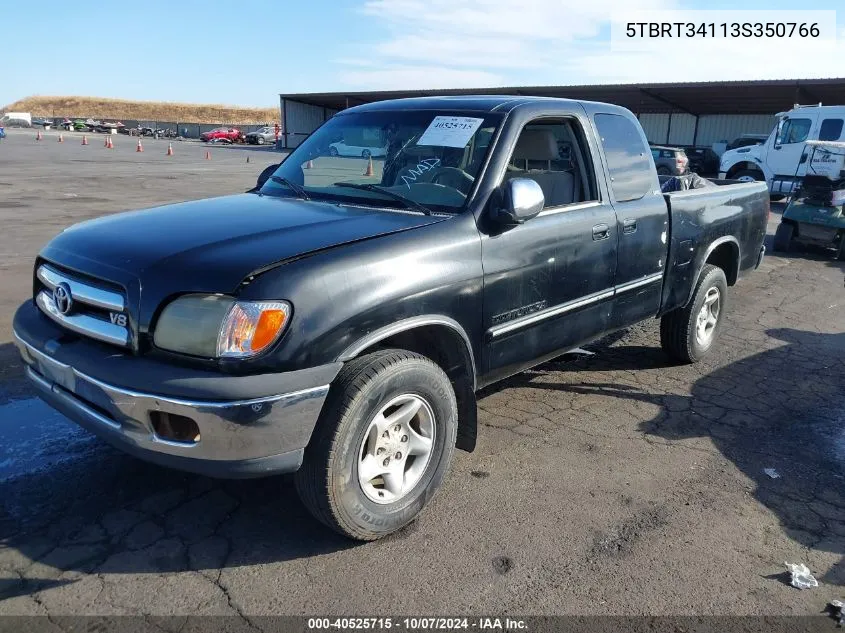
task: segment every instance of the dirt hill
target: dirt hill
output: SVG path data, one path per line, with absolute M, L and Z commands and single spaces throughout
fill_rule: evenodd
M 0 112 L 29 112 L 34 116 L 57 117 L 91 117 L 97 119 L 124 119 L 150 121 L 197 123 L 237 123 L 241 124 L 275 122 L 279 120 L 279 108 L 251 108 L 212 104 L 197 104 L 135 101 L 92 97 L 62 96 L 32 96 L 20 100 L 1 108 Z

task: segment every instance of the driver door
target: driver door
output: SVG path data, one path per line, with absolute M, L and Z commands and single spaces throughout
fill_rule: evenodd
M 482 235 L 482 261 L 484 272 L 484 303 L 482 319 L 486 338 L 483 352 L 484 384 L 501 379 L 575 347 L 605 331 L 610 323 L 617 254 L 616 214 L 610 203 L 599 194 L 595 173 L 600 166 L 593 166 L 585 130 L 589 129 L 580 115 L 536 119 L 521 128 L 503 179 L 526 178 L 535 180 L 543 190 L 546 205 L 539 215 L 519 225 Z
M 817 120 L 817 115 L 809 114 L 805 116 L 803 113 L 800 117 L 786 118 L 780 122 L 773 140 L 773 145 L 768 154 L 767 160 L 768 166 L 773 173 L 775 178 L 788 178 L 804 174 L 807 166 L 800 163 L 805 147 L 805 142 L 808 138 Z

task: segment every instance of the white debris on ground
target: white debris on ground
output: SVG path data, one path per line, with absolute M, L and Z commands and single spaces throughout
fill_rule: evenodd
M 774 479 L 780 478 L 781 476 L 777 470 L 773 468 L 765 468 L 763 472 L 771 478 Z
M 791 574 L 791 586 L 801 589 L 806 589 L 813 588 L 818 586 L 818 582 L 812 574 L 805 564 L 793 564 L 786 562 L 785 565 Z

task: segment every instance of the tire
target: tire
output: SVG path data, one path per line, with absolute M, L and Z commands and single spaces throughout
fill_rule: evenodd
M 371 151 L 367 149 L 364 149 L 362 152 L 362 158 L 367 159 L 369 159 L 371 156 Z
M 403 527 L 415 519 L 440 485 L 448 469 L 454 451 L 457 428 L 457 408 L 455 395 L 449 380 L 441 368 L 428 358 L 408 351 L 394 349 L 374 352 L 347 363 L 333 383 L 300 469 L 295 476 L 296 489 L 305 506 L 316 519 L 335 531 L 352 539 L 370 541 L 383 537 Z M 366 476 L 360 470 L 365 452 L 375 473 L 404 447 L 414 450 L 413 444 L 426 437 L 426 427 L 434 439 L 429 442 L 430 451 L 424 461 L 410 460 L 406 454 L 400 472 L 408 487 L 395 496 L 379 474 L 365 484 Z M 421 404 L 406 428 L 393 433 L 394 425 L 381 432 L 375 426 L 384 410 L 395 413 L 386 406 L 398 401 L 400 407 L 410 404 L 417 399 Z M 375 454 L 386 455 L 385 462 L 375 462 Z M 376 445 L 380 442 L 389 444 L 386 451 Z M 374 501 L 377 496 L 387 497 L 382 501 Z M 419 417 L 418 430 L 413 426 Z
M 330 147 L 329 150 L 329 152 L 330 156 L 335 157 L 339 155 L 338 149 L 334 147 Z
M 256 141 L 258 145 L 262 145 L 265 143 L 265 139 L 262 137 L 260 136 L 256 138 Z
M 671 173 L 670 169 L 664 166 L 662 166 L 657 168 L 657 173 L 658 175 L 667 176 L 671 175 Z
M 720 268 L 706 263 L 701 272 L 691 301 L 685 306 L 662 316 L 660 328 L 661 345 L 664 351 L 672 358 L 686 364 L 698 362 L 704 357 L 718 337 L 722 325 L 727 304 L 727 283 L 724 271 Z M 714 322 L 703 339 L 699 337 L 699 320 L 704 313 L 705 303 L 711 299 L 716 292 L 715 304 L 717 311 Z M 711 315 L 714 303 L 710 303 Z
M 791 244 L 794 234 L 794 228 L 793 224 L 781 222 L 777 227 L 773 242 L 773 251 L 787 252 L 791 249 Z
M 762 181 L 762 173 L 752 170 L 740 170 L 733 175 L 732 179 L 741 181 L 745 182 L 758 181 Z

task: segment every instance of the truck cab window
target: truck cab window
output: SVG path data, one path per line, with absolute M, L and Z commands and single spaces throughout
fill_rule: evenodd
M 610 185 L 617 202 L 621 202 L 640 199 L 654 186 L 653 169 L 648 156 L 645 141 L 636 123 L 621 115 L 609 114 L 596 114 L 594 119 L 607 160 L 611 181 Z
M 786 119 L 780 128 L 778 136 L 776 140 L 776 145 L 799 143 L 803 142 L 807 139 L 812 123 L 810 119 L 799 118 L 801 119 Z
M 843 126 L 843 119 L 826 119 L 822 121 L 819 133 L 819 140 L 826 141 L 839 141 L 842 134 Z
M 538 183 L 543 190 L 546 209 L 584 202 L 597 200 L 594 172 L 580 126 L 575 119 L 538 119 L 525 126 L 521 131 L 510 159 L 504 179 L 529 178 Z

